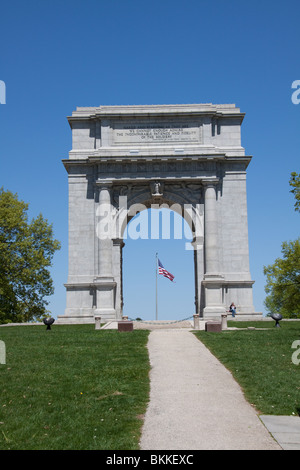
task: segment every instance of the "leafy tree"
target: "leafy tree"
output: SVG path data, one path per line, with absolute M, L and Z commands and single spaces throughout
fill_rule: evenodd
M 267 283 L 265 289 L 266 293 L 268 294 L 265 300 L 265 305 L 270 312 L 277 313 L 281 313 L 284 318 L 295 318 L 296 316 L 300 316 L 300 237 L 297 240 L 289 242 L 283 242 L 282 249 L 283 258 L 277 258 L 274 264 L 264 267 L 264 273 L 267 277 Z
M 54 293 L 53 284 L 49 270 L 55 251 L 60 249 L 60 243 L 53 238 L 52 226 L 41 214 L 28 222 L 28 204 L 18 199 L 18 195 L 0 188 L 0 195 L 0 323 L 17 322 L 23 322 L 40 319 L 47 313 L 46 306 L 49 302 L 44 298 Z
M 281 313 L 284 318 L 291 318 L 300 317 L 300 237 L 297 240 L 289 242 L 283 242 L 282 249 L 283 259 L 277 258 L 274 264 L 264 267 L 264 273 L 267 277 L 267 282 L 265 290 L 268 295 L 265 300 L 265 306 L 272 312 Z M 289 183 L 292 188 L 290 192 L 294 193 L 295 199 L 295 211 L 300 211 L 300 175 L 292 171 Z
M 291 175 L 289 182 L 290 186 L 294 189 L 291 189 L 290 192 L 294 194 L 295 198 L 295 205 L 294 203 L 295 210 L 300 212 L 300 174 L 295 173 L 297 172 L 292 172 Z

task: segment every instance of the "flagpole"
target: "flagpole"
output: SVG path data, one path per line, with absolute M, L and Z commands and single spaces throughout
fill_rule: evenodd
M 157 262 L 158 258 L 158 253 L 156 253 L 156 320 L 158 320 L 158 303 L 157 288 L 157 272 L 158 260 Z

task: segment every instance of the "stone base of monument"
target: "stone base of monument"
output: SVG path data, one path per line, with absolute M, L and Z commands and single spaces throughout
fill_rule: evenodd
M 133 331 L 133 322 L 129 321 L 119 321 L 118 324 L 118 331 L 125 332 L 129 331 Z
M 222 330 L 222 323 L 217 321 L 208 321 L 210 322 L 206 322 L 205 327 L 205 331 L 210 332 L 221 332 Z
M 82 315 L 78 314 L 80 315 L 59 315 L 57 318 L 57 323 L 66 325 L 68 324 L 72 325 L 73 324 L 93 324 L 95 323 L 95 319 L 94 315 Z

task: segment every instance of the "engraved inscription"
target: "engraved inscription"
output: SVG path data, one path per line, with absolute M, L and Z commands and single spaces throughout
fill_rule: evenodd
M 152 143 L 171 142 L 199 142 L 200 138 L 200 127 L 195 123 L 171 123 L 167 123 L 129 124 L 124 124 L 123 127 L 114 127 L 114 144 L 120 144 Z

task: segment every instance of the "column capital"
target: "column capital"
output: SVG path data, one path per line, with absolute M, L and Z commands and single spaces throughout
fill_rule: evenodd
M 122 249 L 125 245 L 125 244 L 122 238 L 114 238 L 112 239 L 113 243 L 113 246 L 120 246 Z
M 219 178 L 215 177 L 211 177 L 213 178 L 206 178 L 201 181 L 202 185 L 206 187 L 212 187 L 216 186 L 219 182 L 220 181 Z
M 194 248 L 195 249 L 199 249 L 196 247 L 200 246 L 203 247 L 204 241 L 204 236 L 195 236 L 192 241 L 191 244 Z
M 100 190 L 102 189 L 106 189 L 110 190 L 113 184 L 112 180 L 105 180 L 97 179 L 95 182 L 95 186 Z

